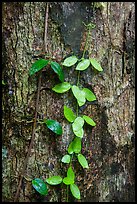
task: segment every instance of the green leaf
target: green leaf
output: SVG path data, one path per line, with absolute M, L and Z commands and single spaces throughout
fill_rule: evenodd
M 63 156 L 61 161 L 64 163 L 70 163 L 70 155 L 65 155 Z
M 73 184 L 74 182 L 75 181 L 70 178 L 66 177 L 63 179 L 63 183 L 67 185 Z
M 64 80 L 64 73 L 61 67 L 57 62 L 51 61 L 51 64 L 50 62 L 51 67 L 58 76 L 61 82 L 65 81 Z
M 79 106 L 83 106 L 85 104 L 86 100 L 85 98 L 84 101 L 81 101 L 77 100 L 77 102 Z
M 90 64 L 90 60 L 88 59 L 84 59 L 80 62 L 79 62 L 76 68 L 76 70 L 78 70 L 82 71 L 88 68 Z
M 2 85 L 6 85 L 3 79 L 2 81 Z
M 90 61 L 93 67 L 99 71 L 103 71 L 102 67 L 101 66 L 95 59 L 91 58 L 90 57 Z
M 72 125 L 73 131 L 78 131 L 83 127 L 84 123 L 84 119 L 81 117 L 77 117 L 74 121 Z
M 96 100 L 96 97 L 92 91 L 87 88 L 83 88 L 83 90 L 85 93 L 85 97 L 88 101 L 92 101 Z
M 64 178 L 63 181 L 64 184 L 69 185 L 74 183 L 75 175 L 73 171 L 72 167 L 69 167 L 67 173 L 67 177 Z
M 77 101 L 79 105 L 80 106 L 84 105 L 85 101 L 86 103 L 85 92 L 81 90 L 80 90 L 78 86 L 74 85 L 72 87 L 73 96 L 74 95 L 77 100 Z
M 30 67 L 29 74 L 30 76 L 34 74 L 42 69 L 48 64 L 49 60 L 41 59 L 37 60 L 34 64 L 33 62 L 31 69 Z
M 52 90 L 58 93 L 63 93 L 69 90 L 71 87 L 70 83 L 66 82 L 65 82 L 58 84 L 52 88 Z
M 75 175 L 73 170 L 71 166 L 68 168 L 67 174 L 68 175 L 66 176 L 72 180 L 76 179 L 75 178 Z
M 71 109 L 66 106 L 64 106 L 64 115 L 66 119 L 70 122 L 73 122 L 74 121 L 76 117 L 74 113 Z
M 34 178 L 36 179 L 32 180 L 32 185 L 35 189 L 35 190 L 41 194 L 42 195 L 47 195 L 48 193 L 47 187 L 43 180 L 42 180 L 38 178 Z
M 80 199 L 80 191 L 77 185 L 75 184 L 71 184 L 70 187 L 71 192 L 74 197 L 78 199 Z
M 59 176 L 53 176 L 47 179 L 46 180 L 47 183 L 51 185 L 57 185 L 61 183 L 62 182 L 62 178 Z
M 45 121 L 44 119 L 44 123 L 46 123 L 47 127 L 55 133 L 59 135 L 63 134 L 62 133 L 62 128 L 60 124 L 58 124 L 60 123 L 54 120 L 52 120 L 46 119 Z
M 83 128 L 81 128 L 81 129 L 77 131 L 73 131 L 76 136 L 82 138 L 84 133 Z
M 77 158 L 78 157 L 79 164 L 80 163 L 83 168 L 89 168 L 88 163 L 86 159 L 82 154 L 78 154 Z
M 72 147 L 73 147 L 73 151 L 76 153 L 79 153 L 81 150 L 81 139 L 77 137 L 74 138 L 76 139 L 74 139 Z
M 66 58 L 62 64 L 64 66 L 70 67 L 71 66 L 75 64 L 78 60 L 76 56 L 71 56 L 67 58 Z
M 89 116 L 83 115 L 83 119 L 90 125 L 92 126 L 96 126 L 96 124 Z
M 73 154 L 74 150 L 73 152 L 73 142 L 71 142 L 68 147 L 68 152 L 69 154 Z

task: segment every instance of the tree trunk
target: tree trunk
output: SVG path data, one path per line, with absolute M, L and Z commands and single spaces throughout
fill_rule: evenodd
M 95 22 L 96 28 L 92 30 L 87 56 L 94 57 L 99 60 L 103 68 L 103 72 L 97 74 L 90 68 L 82 72 L 80 76 L 80 82 L 83 87 L 87 87 L 93 90 L 97 98 L 97 102 L 93 104 L 88 103 L 80 108 L 80 114 L 85 114 L 93 118 L 97 125 L 93 128 L 87 126 L 84 130 L 84 136 L 82 140 L 82 153 L 87 158 L 89 165 L 89 169 L 83 170 L 79 164 L 75 163 L 76 182 L 81 192 L 81 202 L 134 202 L 135 198 L 134 179 L 135 179 L 134 158 L 134 153 L 135 102 L 135 55 L 134 51 L 135 29 L 135 4 L 132 2 L 106 2 L 103 4 L 95 4 L 88 2 L 55 2 L 50 3 L 48 24 L 48 51 L 47 55 L 51 55 L 58 63 L 72 52 L 80 56 L 85 44 L 86 33 L 82 21 L 86 23 Z M 2 118 L 2 174 L 3 178 L 2 191 L 2 201 L 13 201 L 15 196 L 21 172 L 31 139 L 34 114 L 37 90 L 37 75 L 29 77 L 29 69 L 34 61 L 42 56 L 43 46 L 44 27 L 46 2 L 8 2 L 3 4 L 2 15 L 3 54 L 2 71 L 2 78 L 6 84 L 3 85 L 2 106 L 3 115 Z M 26 202 L 43 201 L 50 202 L 54 201 L 61 202 L 66 202 L 66 187 L 62 185 L 54 186 L 49 186 L 49 194 L 43 198 L 32 188 L 31 179 L 38 178 L 47 178 L 53 175 L 59 175 L 66 176 L 67 165 L 60 162 L 62 157 L 67 153 L 67 148 L 74 136 L 68 123 L 63 116 L 63 105 L 67 105 L 75 110 L 76 106 L 75 100 L 69 91 L 61 95 L 54 92 L 50 89 L 56 84 L 60 82 L 54 72 L 50 69 L 46 69 L 42 74 L 42 82 L 39 105 L 38 116 L 39 119 L 47 118 L 56 120 L 63 125 L 63 132 L 62 136 L 56 136 L 49 130 L 45 126 L 38 123 L 37 126 L 34 143 L 22 183 L 19 196 L 19 202 Z M 63 68 L 65 72 L 65 81 L 69 81 L 72 84 L 76 84 L 77 78 L 75 69 Z M 69 197 L 69 201 L 79 201 L 72 197 L 70 192 Z

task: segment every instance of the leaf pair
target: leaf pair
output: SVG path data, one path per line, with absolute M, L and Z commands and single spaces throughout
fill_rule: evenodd
M 74 134 L 78 137 L 82 138 L 84 133 L 83 128 L 84 123 L 84 119 L 81 117 L 77 117 L 74 121 L 72 125 L 72 127 Z
M 37 178 L 36 177 L 33 181 L 32 179 L 32 185 L 35 189 L 35 190 L 41 194 L 42 195 L 47 195 L 48 193 L 47 186 L 45 182 L 41 179 Z M 61 183 L 62 182 L 62 178 L 59 176 L 53 176 L 47 179 L 46 180 L 47 183 L 51 185 L 57 185 Z
M 74 183 L 75 175 L 73 170 L 71 166 L 68 168 L 67 175 L 68 176 L 64 178 L 63 181 L 64 184 L 69 185 Z
M 81 154 L 78 152 L 82 151 L 81 150 L 81 139 L 76 137 L 70 144 L 68 148 L 68 153 L 71 154 L 75 152 L 75 153 L 79 153 L 78 155 L 77 156 L 79 162 L 83 168 L 89 168 L 88 165 L 88 163 L 85 157 Z
M 99 71 L 103 71 L 103 70 L 101 66 L 97 61 L 97 60 L 93 58 L 88 58 L 90 59 L 82 59 L 81 62 L 79 62 L 78 66 L 77 64 L 76 70 L 78 70 L 82 71 L 88 68 L 90 64 L 91 62 L 91 64 L 95 69 Z
M 76 69 L 77 70 L 83 71 L 84 70 L 88 68 L 90 64 L 91 62 L 91 64 L 95 69 L 99 71 L 103 71 L 102 67 L 101 66 L 97 61 L 96 59 L 92 58 L 86 59 L 82 58 L 80 62 L 77 64 Z M 66 58 L 62 64 L 63 66 L 70 67 L 75 64 L 76 64 L 76 63 L 78 60 L 79 59 L 75 56 L 71 56 L 67 58 Z
M 72 128 L 75 135 L 78 137 L 82 138 L 84 133 L 83 129 L 84 121 L 88 123 L 89 125 L 94 126 L 97 124 L 88 116 L 84 115 L 81 117 L 76 117 L 76 116 L 72 110 L 66 106 L 64 106 L 64 115 L 66 119 L 70 122 L 74 122 L 72 124 Z
M 72 125 L 72 127 L 74 134 L 78 137 L 82 138 L 84 133 L 83 129 L 84 121 L 90 125 L 93 126 L 97 125 L 96 124 L 89 116 L 84 115 L 81 117 L 77 117 L 74 121 Z
M 92 91 L 87 88 L 83 88 L 81 91 L 78 86 L 74 85 L 72 87 L 73 96 L 74 95 L 77 100 L 77 101 L 79 105 L 80 106 L 84 105 L 86 101 L 86 99 L 91 102 L 92 101 L 96 100 L 96 97 Z
M 61 82 L 65 81 L 64 80 L 64 73 L 60 65 L 56 62 L 48 60 L 42 59 L 37 60 L 34 64 L 33 62 L 31 69 L 30 67 L 29 74 L 30 76 L 34 75 L 34 74 L 42 69 L 49 64 L 50 64 L 50 65 L 53 70 L 58 76 Z
M 78 60 L 79 59 L 75 56 L 71 56 L 67 58 L 66 58 L 62 64 L 63 66 L 70 67 L 74 65 L 74 63 L 75 65 Z M 76 67 L 76 70 L 84 70 L 88 68 L 90 64 L 90 61 L 87 59 L 82 59 L 78 64 Z
M 71 166 L 68 168 L 67 175 L 68 176 L 63 179 L 63 183 L 66 185 L 70 185 L 70 189 L 72 194 L 75 198 L 80 199 L 80 192 L 78 187 L 75 183 L 74 185 L 75 176 L 74 172 Z
M 75 137 L 73 141 L 69 144 L 68 151 L 69 154 L 78 153 L 81 151 L 81 138 L 77 137 Z

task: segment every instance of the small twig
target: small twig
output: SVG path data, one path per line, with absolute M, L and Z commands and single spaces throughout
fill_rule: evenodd
M 21 175 L 18 186 L 15 197 L 14 202 L 17 202 L 21 186 L 23 177 L 24 177 L 25 170 L 27 165 L 28 161 L 31 151 L 34 141 L 35 137 L 35 132 L 37 121 L 38 106 L 39 104 L 39 98 L 41 86 L 41 80 L 42 74 L 41 76 L 42 71 L 40 71 L 39 74 L 38 82 L 37 95 L 35 110 L 35 115 L 34 119 L 33 128 L 31 140 L 28 151 L 23 167 L 21 174 Z M 47 28 L 48 22 L 47 24 L 48 20 L 48 2 L 47 5 L 46 11 L 45 24 L 45 32 L 44 39 L 45 49 L 45 53 L 47 50 Z
M 24 164 L 21 175 L 19 183 L 15 197 L 14 202 L 17 202 L 18 197 L 20 189 L 22 182 L 22 180 L 24 176 L 24 174 L 27 164 L 31 151 L 33 144 L 35 136 L 36 123 L 37 119 L 37 114 L 38 108 L 39 98 L 41 83 L 41 73 L 40 71 L 39 76 L 38 88 L 37 95 L 36 105 L 35 114 L 33 126 L 32 136 L 28 151 Z

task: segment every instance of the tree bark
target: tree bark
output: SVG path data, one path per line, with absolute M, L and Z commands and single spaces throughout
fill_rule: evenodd
M 104 71 L 100 73 L 96 73 L 90 68 L 82 72 L 80 76 L 80 82 L 81 86 L 92 89 L 98 99 L 95 104 L 88 103 L 80 108 L 79 114 L 85 114 L 93 118 L 97 125 L 92 129 L 88 126 L 84 128 L 84 136 L 82 140 L 82 153 L 87 158 L 89 165 L 89 169 L 83 170 L 77 162 L 74 165 L 76 177 L 76 182 L 81 192 L 81 202 L 135 202 L 135 196 L 134 182 L 135 178 L 134 158 L 135 122 L 135 24 L 135 2 L 105 2 L 104 5 L 97 8 L 90 2 L 50 2 L 48 25 L 48 39 L 47 43 L 48 51 L 46 55 L 51 55 L 58 63 L 72 52 L 80 56 L 86 39 L 86 33 L 82 21 L 87 23 L 92 22 L 96 23 L 96 28 L 90 34 L 90 39 L 87 56 L 97 58 L 102 66 Z M 13 201 L 17 188 L 21 171 L 28 149 L 31 138 L 37 90 L 37 75 L 29 77 L 28 71 L 34 61 L 40 57 L 44 57 L 42 52 L 44 44 L 44 26 L 46 2 L 8 2 L 2 4 L 2 52 L 2 78 L 4 81 L 2 99 L 2 199 L 4 201 Z M 75 111 L 76 102 L 71 93 L 57 94 L 50 89 L 60 81 L 51 69 L 47 68 L 42 74 L 42 84 L 40 96 L 38 115 L 39 119 L 47 118 L 56 120 L 63 125 L 63 132 L 62 136 L 56 136 L 43 125 L 37 123 L 37 126 L 34 143 L 24 176 L 19 196 L 19 202 L 28 202 L 41 201 L 50 202 L 54 201 L 61 202 L 65 202 L 66 198 L 66 190 L 65 186 L 57 186 L 53 187 L 49 186 L 49 194 L 44 197 L 40 196 L 33 188 L 30 180 L 36 178 L 41 178 L 45 179 L 53 175 L 59 175 L 66 176 L 67 166 L 60 162 L 63 155 L 67 154 L 67 148 L 74 136 L 73 136 L 70 126 L 63 116 L 63 105 L 67 105 Z M 75 85 L 78 78 L 74 69 L 63 68 L 65 73 L 65 80 Z M 69 197 L 69 201 L 79 201 L 72 197 L 70 192 Z

